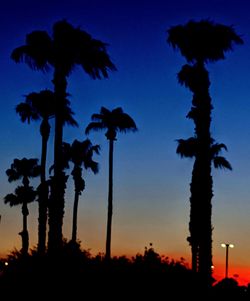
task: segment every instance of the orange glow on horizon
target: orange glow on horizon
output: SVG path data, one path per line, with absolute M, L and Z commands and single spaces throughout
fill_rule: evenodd
M 242 285 L 247 286 L 250 282 L 250 266 L 245 266 L 234 264 L 235 265 L 231 265 L 230 264 L 228 277 L 231 278 L 235 279 L 238 283 L 240 285 Z M 225 264 L 219 263 L 215 263 L 214 265 L 213 276 L 216 280 L 216 282 L 220 281 L 225 278 Z

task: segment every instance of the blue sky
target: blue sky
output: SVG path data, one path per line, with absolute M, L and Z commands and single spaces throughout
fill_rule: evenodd
M 135 133 L 120 134 L 115 146 L 114 169 L 114 208 L 112 249 L 114 254 L 133 254 L 143 251 L 145 246 L 152 242 L 158 252 L 190 259 L 190 250 L 187 242 L 189 215 L 189 187 L 193 161 L 180 158 L 175 154 L 176 139 L 190 137 L 193 133 L 193 123 L 185 117 L 191 105 L 192 94 L 177 82 L 176 75 L 185 61 L 178 52 L 173 51 L 166 41 L 166 31 L 171 26 L 185 23 L 189 20 L 207 18 L 225 25 L 233 25 L 236 31 L 244 39 L 244 45 L 235 47 L 233 52 L 228 53 L 225 60 L 207 66 L 211 81 L 211 95 L 214 107 L 211 131 L 214 139 L 227 145 L 229 151 L 224 154 L 234 167 L 232 172 L 214 171 L 213 226 L 214 260 L 220 263 L 224 261 L 224 251 L 220 247 L 220 242 L 229 241 L 236 245 L 231 258 L 235 265 L 250 267 L 250 224 L 249 220 L 250 208 L 250 121 L 249 117 L 250 83 L 249 71 L 250 67 L 250 22 L 248 1 L 213 0 L 209 1 L 129 1 L 74 1 L 14 1 L 2 5 L 0 24 L 0 88 L 1 92 L 0 129 L 1 144 L 0 165 L 0 199 L 14 190 L 15 184 L 8 184 L 5 172 L 14 158 L 31 157 L 40 157 L 41 143 L 39 133 L 39 123 L 28 125 L 21 123 L 15 113 L 14 107 L 24 99 L 25 94 L 51 87 L 52 72 L 47 74 L 31 71 L 25 64 L 15 64 L 10 58 L 11 51 L 24 43 L 26 34 L 37 29 L 50 31 L 54 22 L 65 19 L 75 26 L 79 26 L 96 38 L 108 43 L 108 51 L 118 70 L 110 75 L 108 80 L 92 80 L 77 68 L 68 81 L 68 90 L 79 128 L 65 128 L 64 140 L 68 142 L 78 139 L 85 139 L 84 130 L 90 120 L 91 114 L 98 112 L 102 105 L 110 109 L 120 106 L 136 121 L 139 131 Z M 107 169 L 108 149 L 104 133 L 96 133 L 89 136 L 92 141 L 101 145 L 101 155 L 95 158 L 100 162 L 100 172 L 97 176 L 86 174 L 86 189 L 81 198 L 79 210 L 79 240 L 94 253 L 104 252 L 105 240 L 107 198 Z M 0 228 L 0 252 L 5 252 L 20 246 L 20 239 L 17 234 L 21 227 L 21 208 L 10 208 L 1 201 L 0 206 L 1 221 Z M 69 239 L 71 231 L 73 188 L 70 183 L 67 193 L 64 234 Z M 31 246 L 36 244 L 37 204 L 31 204 L 30 209 L 29 224 L 31 231 Z M 52 160 L 53 136 L 49 143 L 49 159 Z

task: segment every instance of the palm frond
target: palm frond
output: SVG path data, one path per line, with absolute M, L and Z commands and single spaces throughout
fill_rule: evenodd
M 16 170 L 11 167 L 11 168 L 6 170 L 6 174 L 8 178 L 8 181 L 11 182 L 18 180 L 22 178 L 22 175 L 16 171 Z
M 126 133 L 132 131 L 132 132 L 136 132 L 138 130 L 134 120 L 127 114 L 126 113 L 122 113 L 117 119 L 117 128 L 118 128 L 120 132 L 122 132 Z
M 225 149 L 227 152 L 227 148 L 225 144 L 221 143 L 214 143 L 211 147 L 211 152 L 212 156 L 216 156 L 223 150 L 221 149 Z
M 100 116 L 101 114 L 103 119 L 103 116 L 107 115 L 107 116 L 111 114 L 111 111 L 105 107 L 102 106 L 100 110 Z M 117 110 L 116 108 L 115 110 Z
M 220 156 L 215 156 L 213 159 L 213 163 L 215 168 L 224 169 L 232 170 L 232 166 L 231 165 L 224 157 Z
M 67 124 L 68 125 L 75 127 L 78 127 L 79 126 L 77 122 L 74 118 L 73 115 L 75 115 L 75 114 L 72 110 L 68 104 L 67 105 L 63 107 L 63 122 Z
M 33 120 L 35 121 L 40 119 L 40 117 L 38 113 L 30 104 L 26 102 L 22 102 L 16 106 L 16 112 L 20 117 L 22 122 L 28 121 L 26 122 L 30 123 L 31 120 Z
M 176 151 L 176 153 L 182 157 L 182 158 L 184 157 L 191 158 L 195 157 L 195 156 L 197 152 L 197 139 L 193 137 L 192 137 L 185 140 L 183 139 L 179 139 L 177 140 L 178 144 Z
M 96 162 L 92 160 L 87 164 L 89 165 L 84 167 L 87 169 L 90 168 L 93 173 L 96 174 L 99 172 L 99 164 Z
M 193 92 L 198 91 L 203 87 L 209 87 L 210 83 L 208 73 L 204 68 L 197 64 L 196 64 L 192 66 L 187 64 L 182 67 L 181 71 L 177 75 L 179 83 L 187 87 Z
M 101 122 L 92 122 L 86 127 L 85 131 L 85 135 L 86 133 L 87 135 L 92 131 L 100 131 L 106 128 L 105 124 Z
M 11 193 L 9 194 L 7 194 L 4 198 L 4 202 L 5 204 L 9 204 L 11 207 L 17 205 L 21 204 L 20 200 L 19 200 L 15 194 Z
M 34 31 L 26 36 L 26 44 L 15 49 L 12 51 L 11 58 L 17 63 L 23 62 L 27 64 L 31 69 L 36 70 L 41 70 L 46 72 L 49 70 L 49 66 L 50 62 L 49 63 L 51 48 L 51 40 L 48 34 L 44 31 Z

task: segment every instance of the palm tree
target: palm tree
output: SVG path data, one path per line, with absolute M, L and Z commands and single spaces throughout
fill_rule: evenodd
M 106 259 L 110 260 L 111 256 L 111 228 L 112 224 L 113 202 L 113 157 L 114 141 L 116 140 L 117 132 L 121 132 L 126 133 L 130 131 L 136 132 L 137 128 L 133 119 L 127 114 L 123 112 L 122 108 L 119 107 L 111 111 L 102 106 L 99 114 L 93 114 L 91 118 L 92 122 L 88 125 L 85 131 L 86 134 L 93 130 L 94 131 L 106 130 L 105 136 L 109 141 L 109 177 L 108 200 L 108 208 L 107 223 L 106 246 Z
M 225 52 L 232 50 L 233 44 L 243 44 L 242 39 L 237 35 L 232 27 L 214 23 L 208 20 L 202 20 L 200 21 L 190 21 L 186 24 L 171 27 L 168 31 L 168 35 L 167 42 L 175 49 L 179 49 L 181 53 L 186 59 L 188 63 L 184 66 L 178 75 L 179 82 L 189 88 L 193 94 L 192 107 L 187 117 L 193 120 L 195 125 L 195 140 L 197 144 L 191 184 L 190 189 L 191 195 L 190 199 L 192 220 L 196 220 L 197 222 L 190 221 L 190 236 L 189 240 L 193 254 L 192 258 L 196 261 L 195 256 L 198 251 L 198 270 L 206 283 L 211 286 L 212 246 L 212 226 L 211 222 L 212 210 L 212 198 L 213 196 L 212 187 L 211 164 L 212 160 L 211 151 L 213 147 L 213 140 L 210 133 L 211 116 L 212 106 L 209 90 L 210 84 L 208 72 L 205 67 L 206 63 L 225 59 Z M 194 235 L 199 232 L 199 242 Z M 195 268 L 196 264 L 195 262 L 192 267 Z
M 62 106 L 66 96 L 67 84 L 67 79 L 76 66 L 80 66 L 91 78 L 95 79 L 108 78 L 108 72 L 116 70 L 107 53 L 106 46 L 108 45 L 99 40 L 93 39 L 91 35 L 77 27 L 77 29 L 66 21 L 62 20 L 55 23 L 53 27 L 53 33 L 51 37 L 46 31 L 34 31 L 26 36 L 26 44 L 15 49 L 11 55 L 12 59 L 16 62 L 25 62 L 34 70 L 48 71 L 49 67 L 52 67 L 54 71 L 53 80 L 56 101 L 55 124 L 54 161 L 54 184 L 51 193 L 51 207 L 49 217 L 49 238 L 48 247 L 49 251 L 55 251 L 62 248 L 62 229 L 64 210 L 64 188 L 62 183 L 65 176 L 63 173 L 62 160 L 63 122 Z
M 196 199 L 191 198 L 190 211 L 190 218 L 189 227 L 190 235 L 187 239 L 191 246 L 192 252 L 192 270 L 196 272 L 198 267 L 199 255 L 199 242 L 201 241 L 203 234 L 201 230 L 200 225 L 202 222 L 202 217 L 199 213 L 203 211 L 202 210 L 203 203 L 198 201 L 195 203 Z M 210 151 L 210 157 L 215 169 L 224 169 L 233 170 L 230 164 L 224 157 L 218 156 L 223 149 L 227 150 L 226 144 L 220 144 L 216 143 L 212 140 Z M 198 143 L 197 138 L 193 137 L 185 140 L 181 139 L 177 140 L 178 144 L 176 152 L 182 157 L 191 158 L 195 158 L 197 153 Z M 191 191 L 194 191 L 200 187 L 194 183 L 198 183 L 199 175 L 197 166 L 197 162 L 195 162 L 192 175 L 191 187 Z
M 23 224 L 23 228 L 21 232 L 19 232 L 19 235 L 21 235 L 22 241 L 22 248 L 21 250 L 22 254 L 26 255 L 28 254 L 29 244 L 29 237 L 27 223 L 27 217 L 29 214 L 28 207 L 28 203 L 35 201 L 36 197 L 36 192 L 32 189 L 34 188 L 30 186 L 24 187 L 26 186 L 19 186 L 15 189 L 15 193 L 7 194 L 4 198 L 4 200 L 5 204 L 9 204 L 11 206 L 22 205 Z
M 10 168 L 5 171 L 8 177 L 8 181 L 11 182 L 19 180 L 22 180 L 22 186 L 17 187 L 14 194 L 10 194 L 5 197 L 5 203 L 9 203 L 11 207 L 16 204 L 22 204 L 23 222 L 23 230 L 20 234 L 22 237 L 22 250 L 25 255 L 28 251 L 29 240 L 27 228 L 27 218 L 28 212 L 27 203 L 33 201 L 35 197 L 35 193 L 32 188 L 29 184 L 29 179 L 34 178 L 40 175 L 40 165 L 38 165 L 38 159 L 30 159 L 25 158 L 21 159 L 14 159 L 13 163 L 12 163 Z
M 39 187 L 39 202 L 38 235 L 38 254 L 45 254 L 46 244 L 46 231 L 48 199 L 48 189 L 46 179 L 46 168 L 47 146 L 48 141 L 50 133 L 50 127 L 49 120 L 55 116 L 55 95 L 52 91 L 45 89 L 47 90 L 42 90 L 38 93 L 34 92 L 26 95 L 25 102 L 22 102 L 16 106 L 16 112 L 20 117 L 22 122 L 26 122 L 30 123 L 31 120 L 38 121 L 36 120 L 41 120 L 40 128 L 40 132 L 42 139 L 41 164 L 41 172 L 40 176 L 41 180 L 41 183 Z M 76 121 L 72 118 L 73 113 L 69 106 L 70 102 L 66 99 L 64 117 L 64 122 L 70 124 L 68 125 L 76 126 L 78 125 Z
M 73 211 L 72 233 L 72 237 L 71 239 L 73 243 L 76 243 L 77 237 L 77 217 L 79 197 L 85 188 L 85 182 L 82 176 L 82 165 L 86 170 L 90 169 L 94 174 L 98 173 L 99 168 L 97 162 L 93 161 L 92 157 L 94 153 L 99 154 L 100 146 L 98 145 L 92 145 L 89 139 L 87 139 L 81 142 L 77 140 L 73 141 L 72 145 L 69 145 L 69 158 L 74 165 L 73 169 L 71 173 L 74 181 L 75 191 Z

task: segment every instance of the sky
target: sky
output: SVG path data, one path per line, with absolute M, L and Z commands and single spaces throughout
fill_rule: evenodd
M 99 112 L 102 105 L 110 109 L 120 107 L 134 119 L 139 130 L 135 133 L 119 134 L 115 143 L 114 162 L 114 201 L 112 237 L 112 255 L 123 255 L 132 256 L 143 251 L 151 242 L 157 252 L 178 260 L 183 257 L 190 266 L 190 248 L 186 239 L 188 235 L 190 184 L 193 160 L 179 158 L 176 154 L 176 139 L 190 137 L 193 133 L 193 123 L 185 117 L 191 106 L 192 95 L 188 90 L 178 84 L 176 76 L 185 61 L 178 51 L 174 51 L 166 41 L 168 28 L 194 20 L 207 19 L 233 27 L 244 41 L 244 45 L 234 47 L 232 52 L 227 53 L 225 60 L 207 65 L 211 82 L 210 92 L 213 104 L 211 132 L 215 140 L 228 146 L 228 152 L 223 153 L 232 165 L 234 171 L 213 170 L 213 254 L 214 274 L 217 280 L 225 276 L 225 252 L 220 243 L 231 243 L 236 246 L 229 251 L 229 275 L 244 284 L 250 282 L 250 99 L 250 3 L 246 0 L 215 0 L 205 1 L 133 0 L 49 1 L 20 1 L 14 0 L 1 3 L 0 22 L 0 92 L 0 213 L 2 217 L 0 225 L 0 254 L 6 254 L 15 248 L 20 249 L 22 241 L 18 235 L 22 226 L 21 207 L 11 208 L 3 202 L 4 195 L 13 192 L 18 183 L 8 183 L 5 172 L 15 158 L 40 158 L 41 142 L 39 131 L 39 122 L 29 125 L 21 123 L 15 112 L 15 107 L 29 93 L 52 87 L 52 72 L 44 73 L 32 71 L 24 64 L 16 64 L 9 58 L 13 49 L 24 44 L 26 35 L 34 30 L 45 30 L 51 33 L 52 26 L 57 21 L 65 19 L 74 26 L 79 26 L 93 37 L 107 43 L 107 50 L 118 70 L 104 80 L 92 80 L 80 69 L 76 68 L 68 80 L 68 88 L 71 104 L 80 128 L 65 128 L 64 140 L 71 143 L 75 139 L 82 140 L 86 139 L 84 132 L 92 114 Z M 81 196 L 78 214 L 78 236 L 84 249 L 88 249 L 94 255 L 105 251 L 108 175 L 108 144 L 103 132 L 89 134 L 92 143 L 101 145 L 101 154 L 95 158 L 100 164 L 100 172 L 96 175 L 85 172 L 86 189 Z M 67 190 L 63 231 L 65 238 L 69 239 L 71 234 L 73 198 L 74 189 L 70 178 Z M 38 204 L 29 205 L 30 214 L 28 220 L 31 248 L 37 244 L 37 224 Z M 53 161 L 53 132 L 54 126 L 52 121 L 52 134 L 49 141 L 48 166 Z M 36 180 L 31 183 L 36 186 Z

